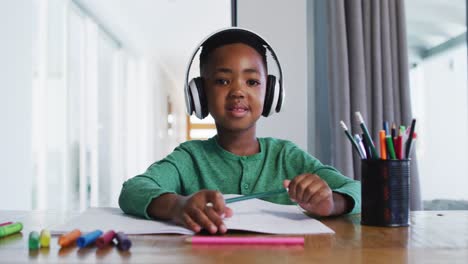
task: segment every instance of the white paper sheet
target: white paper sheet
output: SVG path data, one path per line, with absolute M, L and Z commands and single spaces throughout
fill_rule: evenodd
M 334 233 L 334 231 L 319 221 L 304 214 L 300 207 L 293 205 L 280 205 L 258 199 L 251 199 L 228 204 L 228 205 L 234 212 L 232 217 L 225 219 L 225 224 L 228 229 L 249 231 L 274 234 L 309 234 L 330 233 Z
M 299 207 L 292 205 L 280 205 L 257 199 L 252 199 L 228 204 L 228 205 L 234 212 L 232 217 L 224 220 L 228 230 L 239 230 L 273 234 L 309 234 L 332 233 L 335 232 L 317 220 L 305 215 Z M 98 229 L 106 231 L 111 229 L 115 231 L 122 231 L 128 234 L 183 234 L 190 235 L 195 233 L 187 229 L 168 222 L 142 219 L 124 214 L 119 208 L 91 208 L 63 225 L 50 228 L 52 234 L 63 234 L 77 228 L 86 233 Z

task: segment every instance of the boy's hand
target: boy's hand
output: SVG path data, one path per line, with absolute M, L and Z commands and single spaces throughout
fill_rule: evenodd
M 223 217 L 232 217 L 232 210 L 228 207 L 225 206 L 224 198 L 220 192 L 209 190 L 203 190 L 187 197 L 180 197 L 173 219 L 176 222 L 188 228 L 197 233 L 201 231 L 201 229 L 205 229 L 212 234 L 214 234 L 218 232 L 222 234 L 226 233 L 227 229 L 223 222 Z
M 296 176 L 293 180 L 284 180 L 283 184 L 285 188 L 288 188 L 290 199 L 296 202 L 305 210 L 314 215 L 321 216 L 330 216 L 334 211 L 334 203 L 333 194 L 327 183 L 315 174 L 309 174 L 307 173 Z

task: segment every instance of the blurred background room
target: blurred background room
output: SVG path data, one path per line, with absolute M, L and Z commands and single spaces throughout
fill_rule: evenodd
M 342 132 L 339 125 L 326 122 L 329 109 L 321 103 L 324 86 L 320 78 L 330 78 L 334 72 L 322 73 L 327 69 L 321 46 L 329 33 L 323 23 L 327 9 L 326 0 L 9 0 L 0 1 L 0 210 L 53 210 L 82 211 L 89 207 L 104 206 L 116 207 L 122 183 L 127 179 L 145 171 L 148 166 L 167 155 L 178 145 L 187 140 L 209 138 L 217 133 L 211 117 L 201 120 L 186 115 L 183 87 L 189 57 L 203 38 L 215 30 L 235 25 L 253 30 L 266 38 L 277 53 L 283 69 L 286 97 L 282 112 L 258 123 L 258 136 L 271 136 L 290 140 L 320 159 L 341 169 L 337 157 L 333 156 L 330 134 L 335 130 Z M 405 23 L 412 116 L 418 119 L 416 149 L 421 206 L 412 209 L 468 209 L 468 115 L 466 13 L 467 0 L 403 0 L 405 13 Z M 191 74 L 197 75 L 197 66 Z

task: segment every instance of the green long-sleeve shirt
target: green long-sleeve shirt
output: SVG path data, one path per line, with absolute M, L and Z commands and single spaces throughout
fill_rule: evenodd
M 139 175 L 128 180 L 123 185 L 119 199 L 119 204 L 124 213 L 150 218 L 147 213 L 147 207 L 153 199 L 165 193 L 176 193 L 182 195 L 189 195 L 204 189 L 217 190 L 224 194 L 248 194 L 276 190 L 282 187 L 284 179 L 291 179 L 303 173 L 313 173 L 319 175 L 329 186 L 333 191 L 348 195 L 354 200 L 354 207 L 350 213 L 358 213 L 361 207 L 360 198 L 361 187 L 360 183 L 344 176 L 331 166 L 326 166 L 316 159 L 289 141 L 271 138 L 258 138 L 260 146 L 260 152 L 250 156 L 238 156 L 225 150 L 218 144 L 216 136 L 204 141 L 198 140 L 188 141 L 180 145 L 167 157 L 151 165 L 144 174 Z M 293 204 L 286 193 L 266 198 L 265 200 L 281 204 Z

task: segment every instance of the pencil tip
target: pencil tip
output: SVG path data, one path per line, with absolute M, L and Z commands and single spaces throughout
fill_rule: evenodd
M 342 127 L 344 130 L 348 130 L 347 126 L 346 125 L 342 119 L 340 122 L 340 123 Z
M 363 118 L 360 112 L 358 111 L 356 112 L 355 113 L 356 118 L 359 123 L 364 123 Z

